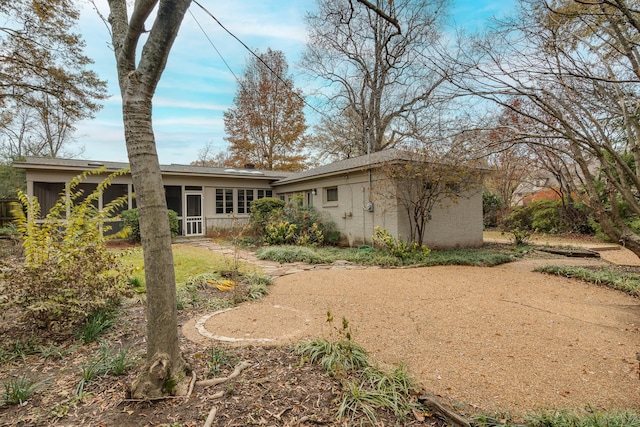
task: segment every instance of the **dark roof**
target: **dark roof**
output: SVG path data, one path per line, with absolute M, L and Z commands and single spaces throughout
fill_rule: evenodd
M 301 172 L 292 174 L 273 183 L 275 185 L 290 183 L 314 178 L 322 176 L 328 176 L 355 171 L 365 170 L 371 167 L 376 167 L 387 162 L 397 160 L 411 160 L 412 157 L 410 153 L 401 151 L 394 149 L 388 149 L 382 151 L 339 161 Z
M 180 174 L 210 176 L 238 177 L 274 180 L 287 177 L 292 174 L 289 172 L 256 170 L 258 169 L 243 169 L 172 164 L 170 165 L 159 165 L 163 174 Z M 14 162 L 14 167 L 24 169 L 63 170 L 71 170 L 84 171 L 98 168 L 104 166 L 109 173 L 127 167 L 129 163 L 88 160 L 36 157 L 27 157 L 23 162 Z

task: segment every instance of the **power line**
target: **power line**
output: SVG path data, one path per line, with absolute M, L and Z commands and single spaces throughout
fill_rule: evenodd
M 241 81 L 240 80 L 233 71 L 213 42 L 206 32 L 190 9 L 189 8 L 189 12 L 192 17 L 207 39 L 227 68 L 233 76 L 238 83 L 238 84 L 242 85 Z
M 276 78 L 282 82 L 289 91 L 297 97 L 307 106 L 320 115 L 329 118 L 323 113 L 310 104 L 299 94 L 276 72 L 258 55 L 238 37 L 229 30 L 207 9 L 196 0 L 191 1 L 199 7 L 217 23 L 221 28 L 236 40 L 271 72 Z M 242 84 L 238 78 L 233 72 L 213 43 L 196 19 L 196 22 L 212 45 L 225 64 L 227 66 L 238 82 L 242 87 Z

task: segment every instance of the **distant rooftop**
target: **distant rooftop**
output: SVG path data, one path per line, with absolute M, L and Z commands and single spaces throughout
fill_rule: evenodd
M 39 157 L 26 157 L 24 162 L 14 162 L 14 167 L 25 169 L 75 170 L 83 171 L 105 167 L 108 173 L 128 167 L 128 163 L 91 160 L 70 159 Z M 245 168 L 212 167 L 188 165 L 171 164 L 169 165 L 160 165 L 161 171 L 168 174 L 184 174 L 210 176 L 232 176 L 258 178 L 262 178 L 274 180 L 285 178 L 291 175 L 291 172 L 274 171 L 269 171 Z

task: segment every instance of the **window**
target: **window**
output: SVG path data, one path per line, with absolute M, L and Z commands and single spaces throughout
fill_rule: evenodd
M 181 186 L 164 186 L 167 208 L 176 212 L 178 216 L 182 216 L 182 190 Z
M 233 189 L 216 189 L 216 214 L 228 214 L 233 212 Z
M 120 197 L 128 195 L 128 188 L 127 184 L 112 184 L 105 188 L 103 192 L 103 206 L 105 206 L 109 203 Z M 128 209 L 128 205 L 126 201 L 125 201 L 124 205 L 116 209 L 115 213 L 118 214 L 124 210 Z
M 252 189 L 238 189 L 238 208 L 237 212 L 240 214 L 249 213 L 250 204 L 253 200 L 253 194 L 254 194 Z
M 325 191 L 325 201 L 328 202 L 338 202 L 338 188 L 336 187 L 332 187 L 330 188 L 326 188 Z
M 262 189 L 258 189 L 257 192 L 257 199 L 259 199 L 267 197 L 273 197 L 273 193 L 272 190 Z
M 45 216 L 65 191 L 65 183 L 59 183 L 34 182 L 34 194 L 41 206 L 41 217 Z

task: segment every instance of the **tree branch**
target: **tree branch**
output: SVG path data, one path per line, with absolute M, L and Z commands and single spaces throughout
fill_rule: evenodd
M 398 21 L 394 18 L 385 13 L 382 9 L 371 3 L 367 0 L 355 0 L 357 1 L 365 6 L 374 12 L 394 26 L 398 30 L 398 34 L 402 34 L 401 28 Z

